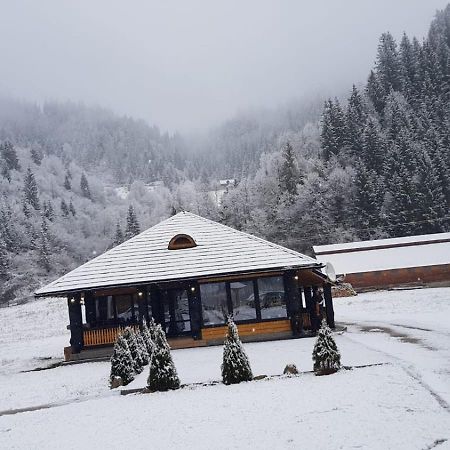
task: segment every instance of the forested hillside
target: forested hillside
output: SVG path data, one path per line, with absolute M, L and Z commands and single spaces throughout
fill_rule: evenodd
M 345 103 L 333 98 L 325 102 L 320 129 L 320 143 L 302 134 L 298 135 L 298 141 L 285 142 L 283 150 L 265 155 L 255 176 L 250 176 L 242 180 L 238 188 L 228 196 L 221 214 L 225 222 L 270 238 L 291 247 L 307 251 L 313 244 L 437 232 L 450 229 L 450 6 L 439 12 L 431 25 L 428 37 L 423 42 L 403 36 L 398 45 L 390 33 L 385 33 L 380 38 L 376 62 L 365 86 L 359 89 L 354 85 Z
M 404 36 L 398 44 L 388 32 L 380 37 L 375 65 L 364 85 L 349 86 L 348 94 L 324 101 L 319 98 L 295 102 L 280 109 L 242 113 L 200 137 L 161 134 L 158 128 L 128 117 L 120 117 L 107 110 L 71 103 L 47 103 L 40 106 L 21 101 L 0 98 L 0 303 L 29 297 L 36 287 L 62 274 L 176 211 L 185 209 L 310 254 L 313 244 L 447 231 L 450 226 L 450 11 L 450 5 L 436 17 L 424 42 Z M 219 206 L 210 195 L 221 178 L 235 178 L 236 186 L 230 186 Z M 128 196 L 118 195 L 118 189 L 128 192 Z M 158 181 L 156 189 L 145 186 Z

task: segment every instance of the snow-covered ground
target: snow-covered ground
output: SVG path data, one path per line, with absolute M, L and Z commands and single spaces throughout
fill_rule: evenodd
M 384 364 L 344 371 L 328 377 L 316 377 L 309 373 L 293 378 L 274 378 L 233 386 L 220 385 L 187 387 L 177 391 L 157 394 L 121 396 L 107 388 L 109 365 L 102 362 L 63 366 L 47 370 L 22 373 L 21 370 L 42 366 L 62 356 L 62 347 L 68 343 L 66 303 L 62 300 L 52 299 L 0 310 L 0 448 L 117 448 L 121 447 L 182 449 L 191 448 L 320 448 L 419 449 L 433 448 L 436 442 L 450 438 L 450 288 L 366 293 L 352 298 L 335 300 L 336 320 L 348 324 L 348 332 L 335 336 L 345 365 Z M 292 340 L 245 344 L 255 374 L 280 375 L 286 363 L 295 363 L 301 371 L 310 371 L 313 339 Z M 221 346 L 172 351 L 182 383 L 206 382 L 220 379 Z M 47 409 L 4 415 L 1 411 L 35 407 L 48 404 Z M 143 387 L 147 374 L 146 369 L 129 387 Z M 438 450 L 449 447 L 450 440 L 437 445 Z

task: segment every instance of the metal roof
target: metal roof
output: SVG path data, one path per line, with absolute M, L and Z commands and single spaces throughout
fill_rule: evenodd
M 291 268 L 319 267 L 323 265 L 315 259 L 251 235 L 187 212 L 181 212 L 150 228 L 120 245 L 106 252 L 36 291 L 36 297 L 61 294 L 76 291 L 150 282 L 184 279 L 192 279 L 209 276 Z M 198 243 L 196 247 L 184 249 L 167 250 L 170 239 L 179 233 L 188 234 Z

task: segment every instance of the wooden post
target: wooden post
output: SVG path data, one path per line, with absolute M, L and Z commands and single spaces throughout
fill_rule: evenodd
M 187 290 L 189 306 L 190 317 L 191 331 L 192 335 L 195 340 L 199 340 L 203 337 L 201 335 L 202 321 L 202 317 L 201 302 L 200 291 L 199 286 L 197 282 L 193 282 L 188 284 Z
M 144 287 L 140 287 L 142 288 L 138 288 L 137 297 L 139 316 L 137 322 L 141 325 L 142 325 L 144 318 L 147 323 L 148 321 L 147 300 L 147 289 Z
M 80 301 L 81 301 L 81 293 L 77 293 L 72 295 L 68 296 L 68 303 L 69 315 L 70 327 L 71 335 L 70 342 L 72 349 L 72 353 L 79 353 L 83 347 L 83 333 L 82 314 Z
M 331 284 L 327 283 L 323 286 L 325 303 L 326 311 L 326 315 L 328 326 L 331 328 L 335 328 L 334 312 L 332 296 L 331 289 Z
M 152 316 L 156 323 L 162 324 L 164 329 L 164 312 L 162 302 L 162 298 L 160 289 L 155 285 L 149 285 L 150 302 L 152 310 Z
M 303 289 L 305 297 L 305 301 L 306 309 L 308 313 L 310 318 L 311 330 L 316 333 L 317 329 L 316 327 L 317 325 L 316 312 L 315 307 L 315 303 L 313 298 L 312 289 L 310 286 L 304 286 Z
M 303 326 L 301 314 L 302 305 L 300 292 L 298 288 L 298 283 L 297 272 L 293 270 L 288 270 L 283 275 L 286 298 L 286 304 L 288 315 L 291 321 L 292 330 L 294 336 L 301 336 L 303 333 Z

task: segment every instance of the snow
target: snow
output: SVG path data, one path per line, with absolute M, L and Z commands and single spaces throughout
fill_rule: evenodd
M 37 291 L 36 295 L 45 295 L 65 292 L 69 290 L 79 290 L 125 284 L 133 284 L 144 282 L 192 278 L 227 273 L 238 273 L 262 270 L 278 270 L 285 267 L 296 268 L 321 267 L 317 260 L 251 235 L 187 212 L 181 212 L 106 252 Z M 195 248 L 168 250 L 168 244 L 174 236 L 187 230 L 192 233 L 197 243 Z
M 277 375 L 277 377 L 231 386 L 221 385 L 189 386 L 177 391 L 153 394 L 120 396 L 118 391 L 108 390 L 109 363 L 104 362 L 69 365 L 37 372 L 19 373 L 19 369 L 39 364 L 34 354 L 54 357 L 61 356 L 63 345 L 67 345 L 66 304 L 55 299 L 37 301 L 28 305 L 0 310 L 0 322 L 8 327 L 0 329 L 0 355 L 2 361 L 19 358 L 3 367 L 0 380 L 0 447 L 9 449 L 60 448 L 184 448 L 308 448 L 321 449 L 356 448 L 412 450 L 429 448 L 440 439 L 450 439 L 450 324 L 446 320 L 450 315 L 450 288 L 360 294 L 356 297 L 335 299 L 336 320 L 347 324 L 348 331 L 335 336 L 342 358 L 342 364 L 355 366 L 380 363 L 381 365 L 344 370 L 326 377 L 316 377 L 311 373 L 304 373 L 297 377 L 279 377 L 287 363 L 294 363 L 303 373 L 312 369 L 311 354 L 315 339 L 303 339 L 244 344 L 254 375 Z M 197 383 L 220 380 L 221 346 L 172 351 L 173 358 L 182 383 Z M 50 404 L 50 408 L 2 416 L 2 410 Z M 147 367 L 129 387 L 143 387 L 149 372 Z M 49 331 L 43 325 L 46 320 L 53 325 Z M 57 339 L 62 343 L 58 353 L 55 347 Z M 47 317 L 41 312 L 43 306 L 48 308 Z M 447 448 L 448 441 L 437 449 Z M 27 344 L 30 348 L 21 356 Z
M 440 233 L 436 234 L 377 240 L 318 246 L 313 247 L 319 261 L 324 263 L 331 262 L 337 274 L 346 274 L 385 270 L 450 264 L 450 233 Z M 389 246 L 389 248 L 376 248 L 384 246 Z M 434 241 L 446 241 L 444 242 L 432 242 Z M 415 243 L 419 245 L 410 245 Z

